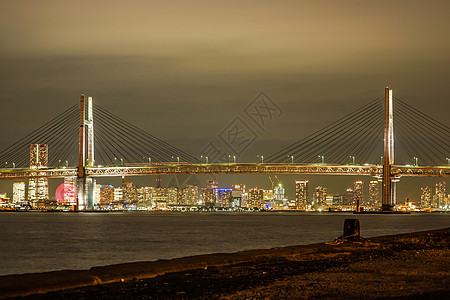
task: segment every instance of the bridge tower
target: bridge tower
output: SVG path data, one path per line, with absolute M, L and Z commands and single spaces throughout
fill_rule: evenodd
M 94 208 L 95 179 L 91 178 L 87 178 L 85 172 L 85 166 L 94 166 L 94 146 L 93 123 L 92 97 L 88 97 L 86 104 L 85 96 L 81 94 L 80 103 L 80 117 L 79 140 L 79 154 L 77 178 L 77 210 L 90 210 Z M 87 161 L 86 158 L 86 152 L 87 154 Z
M 397 178 L 391 176 L 391 167 L 394 163 L 394 142 L 393 119 L 393 98 L 392 89 L 386 86 L 385 91 L 385 117 L 384 140 L 383 172 L 382 183 L 382 211 L 392 211 L 395 205 L 396 199 L 396 186 Z

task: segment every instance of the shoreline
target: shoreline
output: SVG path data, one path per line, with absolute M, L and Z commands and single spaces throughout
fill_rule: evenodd
M 449 246 L 450 227 L 442 229 L 403 234 L 375 237 L 354 242 L 336 243 L 325 243 L 267 249 L 241 251 L 233 253 L 221 253 L 201 255 L 157 261 L 128 263 L 98 267 L 94 267 L 88 270 L 67 270 L 38 273 L 21 274 L 0 276 L 0 298 L 36 295 L 52 292 L 60 293 L 72 289 L 106 288 L 110 285 L 131 283 L 141 280 L 148 280 L 188 271 L 197 270 L 204 272 L 220 268 L 229 268 L 234 266 L 245 265 L 254 267 L 270 262 L 284 261 L 309 263 L 313 261 L 340 259 L 346 260 L 350 257 L 357 260 L 370 254 L 374 256 L 384 253 L 407 250 L 415 251 L 423 249 L 444 251 L 448 256 Z

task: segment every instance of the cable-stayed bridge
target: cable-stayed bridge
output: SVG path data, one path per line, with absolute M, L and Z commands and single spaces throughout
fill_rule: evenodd
M 78 197 L 79 209 L 91 209 L 89 187 L 94 177 L 113 176 L 173 174 L 255 174 L 262 173 L 297 174 L 370 175 L 383 179 L 383 210 L 391 210 L 395 203 L 395 184 L 401 176 L 433 176 L 446 177 L 450 176 L 449 158 L 450 140 L 450 128 L 442 123 L 408 105 L 405 101 L 393 97 L 391 89 L 386 88 L 384 99 L 376 99 L 350 113 L 329 125 L 269 156 L 257 163 L 223 163 L 205 162 L 167 143 L 93 103 L 91 98 L 81 97 L 80 104 L 73 106 L 9 147 L 0 152 L 0 179 L 77 177 Z M 47 160 L 45 166 L 30 166 L 30 144 L 48 145 Z M 395 112 L 395 136 L 394 133 L 394 110 Z M 397 150 L 394 156 L 394 142 Z M 406 163 L 413 160 L 412 164 Z

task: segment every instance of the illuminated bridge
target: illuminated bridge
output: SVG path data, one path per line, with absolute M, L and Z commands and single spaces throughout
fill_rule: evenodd
M 345 175 L 367 175 L 382 179 L 382 210 L 390 211 L 395 204 L 395 185 L 399 178 L 405 176 L 422 176 L 449 177 L 450 128 L 410 106 L 405 102 L 392 96 L 392 89 L 386 88 L 384 99 L 376 99 L 316 132 L 265 158 L 261 157 L 260 163 L 236 163 L 201 160 L 165 142 L 112 113 L 94 104 L 90 96 L 87 100 L 82 94 L 79 106 L 75 105 L 4 150 L 0 152 L 0 179 L 8 180 L 38 178 L 58 178 L 77 177 L 78 209 L 92 209 L 92 178 L 110 176 L 128 176 L 174 174 L 319 174 Z M 29 163 L 39 161 L 39 155 L 30 159 L 30 144 L 48 144 L 47 160 L 45 165 Z M 412 164 L 394 163 L 394 157 L 398 160 L 407 157 L 407 161 L 413 159 Z M 394 106 L 396 124 L 394 137 Z M 394 156 L 394 140 L 397 147 Z M 96 123 L 94 132 L 94 118 Z

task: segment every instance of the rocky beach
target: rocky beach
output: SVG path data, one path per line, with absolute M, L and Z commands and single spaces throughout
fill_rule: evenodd
M 0 276 L 0 298 L 51 299 L 273 299 L 277 298 L 286 299 L 361 299 L 444 299 L 450 296 L 450 228 L 436 230 L 389 236 L 348 240 L 339 239 L 319 244 L 237 252 L 202 255 L 176 259 L 122 264 L 92 268 L 88 270 L 70 270 L 30 274 Z

